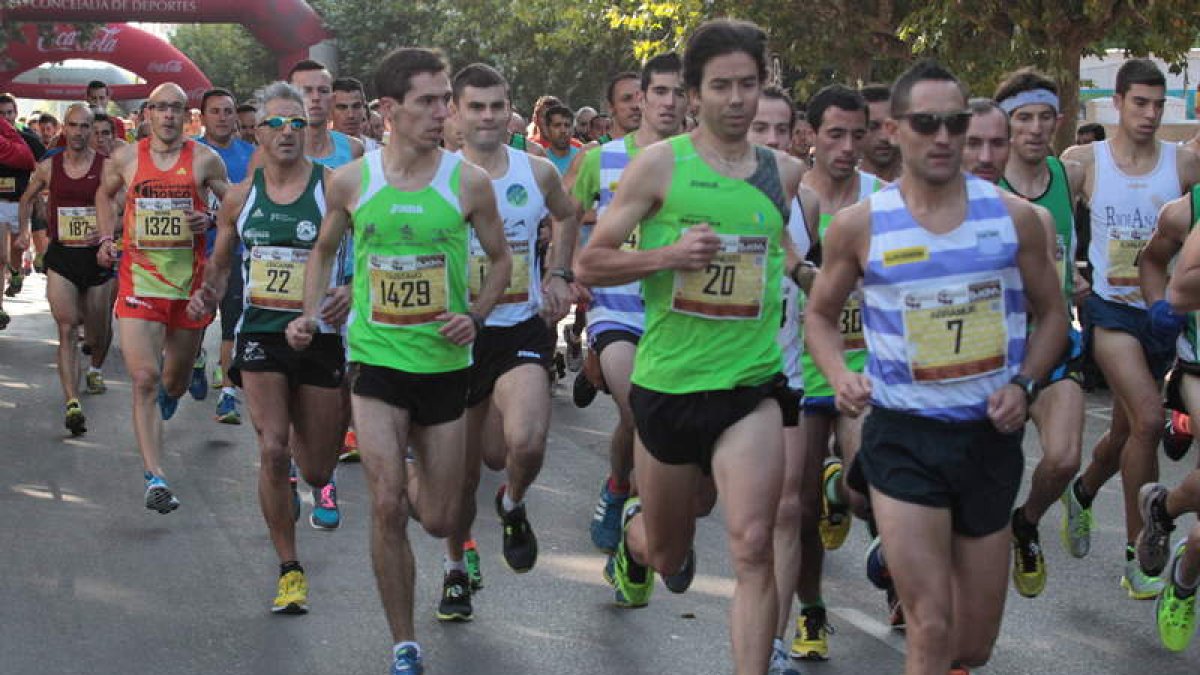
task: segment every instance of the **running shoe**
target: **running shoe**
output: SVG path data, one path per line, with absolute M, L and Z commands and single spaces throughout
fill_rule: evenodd
M 801 675 L 800 671 L 795 668 L 792 663 L 786 652 L 777 648 L 773 648 L 767 675 Z
M 590 533 L 593 544 L 598 549 L 606 553 L 614 553 L 621 538 L 621 509 L 629 494 L 614 493 L 609 491 L 609 479 L 604 480 L 599 499 L 595 507 L 590 527 Z
M 971 675 L 968 669 L 964 667 L 957 665 L 953 665 L 949 671 L 949 675 Z
M 1190 448 L 1194 438 L 1190 430 L 1190 420 L 1189 416 L 1178 411 L 1170 411 L 1170 415 L 1165 423 L 1164 433 L 1162 439 L 1162 446 L 1165 454 L 1174 461 L 1178 461 L 1184 457 Z
M 19 272 L 11 271 L 8 287 L 4 294 L 8 297 L 14 297 L 19 294 L 23 286 L 23 275 Z
M 654 569 L 637 563 L 628 555 L 623 535 L 615 554 L 610 557 L 605 569 L 605 578 L 615 589 L 615 601 L 618 606 L 629 608 L 647 607 L 654 587 Z M 627 531 L 630 522 L 641 510 L 640 498 L 634 497 L 626 501 L 622 511 L 622 532 Z
M 1078 500 L 1075 493 L 1075 483 L 1081 479 L 1077 477 L 1066 489 L 1060 499 L 1063 507 L 1061 534 L 1063 544 L 1067 551 L 1075 558 L 1084 558 L 1090 550 L 1091 533 L 1094 528 L 1093 514 L 1091 508 L 1085 508 Z
M 1140 565 L 1136 559 L 1126 560 L 1124 573 L 1120 581 L 1120 586 L 1127 591 L 1130 598 L 1138 600 L 1152 599 L 1162 592 L 1166 584 L 1162 578 L 1149 575 L 1142 571 Z
M 839 480 L 843 469 L 843 463 L 841 459 L 834 456 L 829 456 L 824 461 L 821 485 L 821 511 L 819 521 L 819 533 L 824 550 L 830 551 L 839 549 L 844 543 L 849 533 L 852 522 L 847 505 L 830 503 L 824 488 L 830 481 Z
M 1012 563 L 1012 580 L 1017 591 L 1026 598 L 1034 598 L 1041 594 L 1045 587 L 1047 576 L 1045 559 L 1041 548 L 1037 526 L 1026 523 L 1018 510 L 1013 510 L 1010 527 L 1014 552 Z
M 480 556 L 476 544 L 473 540 L 468 542 L 464 546 L 464 559 L 467 570 L 467 575 L 470 581 L 470 591 L 475 592 L 483 589 L 483 585 Z
M 496 495 L 495 502 L 496 511 L 501 521 L 503 536 L 503 556 L 510 569 L 517 573 L 529 572 L 535 565 L 538 553 L 537 539 L 527 518 L 525 505 L 519 505 L 511 511 L 505 512 L 502 502 L 507 485 L 501 485 Z
M 271 612 L 278 614 L 304 614 L 308 612 L 307 598 L 308 590 L 306 578 L 303 571 L 294 569 L 280 576 L 277 587 L 277 594 L 273 602 Z
M 220 387 L 225 382 L 224 371 L 218 362 L 213 368 L 211 372 L 211 381 Z
M 424 671 L 423 667 L 422 658 L 415 648 L 405 647 L 396 652 L 392 668 L 391 675 L 423 675 Z
M 345 433 L 341 450 L 339 457 L 339 461 L 344 462 L 359 462 L 361 459 L 358 448 L 356 433 L 353 429 L 348 429 Z
M 562 331 L 562 335 L 566 348 L 566 366 L 572 372 L 579 372 L 583 365 L 582 342 L 580 336 L 575 333 L 575 324 L 571 323 L 563 326 Z
M 33 259 L 32 266 L 32 270 L 40 274 L 45 274 L 46 266 L 44 260 L 44 253 L 36 253 Z
M 106 392 L 106 385 L 101 371 L 88 371 L 85 378 L 86 386 L 86 392 L 90 395 L 99 395 Z
M 222 391 L 218 399 L 215 414 L 215 418 L 218 422 L 226 424 L 237 425 L 241 425 L 241 416 L 237 397 L 224 391 Z
M 564 379 L 567 371 L 566 362 L 562 353 L 555 351 L 553 369 L 551 375 L 552 383 Z
M 178 508 L 179 502 L 170 489 L 164 478 L 145 472 L 144 477 L 146 483 L 145 494 L 145 505 L 147 509 L 154 510 L 161 514 L 169 513 Z
M 65 426 L 73 436 L 79 436 L 86 432 L 86 419 L 82 410 L 80 403 L 77 399 L 71 399 L 66 403 L 65 422 Z
M 1141 570 L 1150 576 L 1156 576 L 1162 573 L 1170 554 L 1169 534 L 1174 530 L 1173 521 L 1167 513 L 1166 504 L 1168 489 L 1160 483 L 1149 483 L 1142 486 L 1139 492 L 1139 510 L 1144 524 L 1136 539 L 1136 556 Z
M 582 409 L 587 407 L 593 402 L 597 395 L 598 391 L 587 376 L 584 371 L 580 370 L 575 377 L 572 389 L 572 399 L 575 406 Z
M 164 387 L 160 384 L 158 391 L 157 401 L 160 410 L 160 414 L 163 421 L 170 420 L 174 415 L 177 409 L 179 400 L 168 395 Z
M 1168 583 L 1156 601 L 1156 613 L 1159 636 L 1164 646 L 1172 651 L 1179 652 L 1184 651 L 1188 646 L 1197 629 L 1196 614 L 1196 593 L 1195 589 L 1185 597 L 1181 597 L 1181 591 L 1173 581 Z M 1175 569 L 1186 549 L 1186 540 L 1181 540 L 1176 546 L 1167 569 L 1168 573 L 1167 578 L 1173 580 L 1175 576 Z
M 878 589 L 885 590 L 892 586 L 892 582 L 882 550 L 881 538 L 876 536 L 869 545 L 866 554 L 866 574 L 869 581 Z
M 906 627 L 906 622 L 903 610 L 898 594 L 895 589 L 893 584 L 886 589 L 886 599 L 889 610 L 889 625 L 895 630 L 904 631 Z
M 467 622 L 471 620 L 473 612 L 471 602 L 470 580 L 464 572 L 457 570 L 451 570 L 444 575 L 442 596 L 437 609 L 436 616 L 439 621 Z
M 11 320 L 10 316 L 2 309 L 0 309 L 0 330 L 6 329 L 9 324 Z
M 337 502 L 337 494 L 335 482 L 331 479 L 324 487 L 312 490 L 314 505 L 310 518 L 310 524 L 314 529 L 325 530 L 337 529 L 340 524 L 340 514 Z
M 206 370 L 206 350 L 201 348 L 193 366 L 191 377 L 188 390 L 194 400 L 204 400 L 208 394 L 208 382 Z
M 694 579 L 696 568 L 695 552 L 694 548 L 690 548 L 685 558 L 683 565 L 680 570 L 673 574 L 669 575 L 662 575 L 664 584 L 672 593 L 681 594 L 687 591 Z
M 794 659 L 823 661 L 828 659 L 828 635 L 834 632 L 832 627 L 828 624 L 826 611 L 824 607 L 815 606 L 802 609 L 796 621 L 796 629 L 789 656 Z

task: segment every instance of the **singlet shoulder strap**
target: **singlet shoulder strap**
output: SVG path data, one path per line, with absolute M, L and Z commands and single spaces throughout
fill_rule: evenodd
M 372 199 L 378 192 L 384 188 L 387 184 L 382 162 L 382 151 L 375 151 L 364 156 L 362 163 L 362 175 L 359 198 L 356 207 L 360 208 Z
M 432 180 L 430 186 L 437 192 L 461 214 L 462 210 L 460 199 L 460 172 L 462 159 L 459 155 L 440 150 L 441 154 L 438 167 Z
M 785 225 L 789 221 L 790 211 L 784 195 L 777 159 L 774 152 L 767 147 L 757 146 L 752 146 L 755 150 L 757 166 L 754 174 L 749 177 L 746 182 L 761 191 L 777 208 Z

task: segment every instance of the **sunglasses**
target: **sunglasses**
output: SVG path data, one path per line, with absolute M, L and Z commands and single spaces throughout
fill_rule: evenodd
M 258 124 L 259 127 L 265 126 L 274 129 L 279 129 L 286 125 L 290 125 L 293 129 L 298 130 L 305 128 L 308 124 L 306 119 L 299 117 L 293 117 L 273 116 L 265 119 Z
M 902 119 L 906 119 L 913 130 L 922 135 L 935 135 L 944 124 L 948 133 L 952 135 L 961 135 L 965 133 L 969 126 L 973 114 L 968 111 L 948 113 L 909 113 L 898 116 Z

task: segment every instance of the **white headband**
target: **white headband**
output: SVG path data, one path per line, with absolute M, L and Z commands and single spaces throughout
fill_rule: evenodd
M 1057 114 L 1060 110 L 1059 99 L 1056 94 L 1046 89 L 1026 90 L 1000 101 L 998 105 L 1005 113 L 1010 114 L 1017 109 L 1027 105 L 1042 104 L 1051 106 Z

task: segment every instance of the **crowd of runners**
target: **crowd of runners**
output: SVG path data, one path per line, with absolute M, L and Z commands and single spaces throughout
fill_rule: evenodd
M 205 329 L 220 316 L 215 419 L 241 425 L 244 403 L 259 446 L 258 500 L 280 566 L 272 613 L 305 614 L 310 590 L 296 542 L 301 483 L 312 491 L 311 526 L 338 528 L 338 461 L 362 461 L 370 505 L 370 558 L 392 638 L 392 674 L 424 672 L 415 623 L 410 520 L 446 543 L 438 620 L 470 621 L 484 578 L 475 541 L 482 468 L 504 474 L 493 502 L 508 568 L 522 574 L 538 564 L 537 503 L 526 499 L 545 461 L 554 382 L 571 369 L 575 405 L 609 394 L 618 413 L 588 535 L 607 556 L 602 572 L 619 607 L 647 607 L 660 576 L 668 592 L 686 593 L 699 566 L 692 536 L 720 498 L 735 584 L 729 620 L 732 660 L 739 675 L 798 674 L 802 661 L 835 658 L 821 587 L 824 552 L 841 547 L 856 519 L 873 537 L 863 571 L 878 589 L 891 627 L 905 630 L 907 674 L 961 673 L 987 663 L 1000 629 L 1008 586 L 1033 599 L 1048 583 L 1041 537 L 1056 529 L 1071 557 L 1090 554 L 1093 497 L 1118 473 L 1123 488 L 1127 550 L 1121 584 L 1133 599 L 1152 599 L 1164 647 L 1181 652 L 1196 632 L 1195 593 L 1200 581 L 1200 525 L 1175 532 L 1177 519 L 1200 508 L 1200 469 L 1172 490 L 1158 482 L 1158 447 L 1177 460 L 1191 447 L 1189 413 L 1200 412 L 1200 236 L 1200 142 L 1173 144 L 1156 139 L 1166 100 L 1165 76 L 1151 60 L 1128 59 L 1116 75 L 1116 132 L 1081 127 L 1081 142 L 1058 155 L 1051 144 L 1063 119 L 1056 82 L 1030 67 L 1008 74 L 991 95 L 973 96 L 939 63 L 917 62 L 890 85 L 825 86 L 800 107 L 768 75 L 767 35 L 751 23 L 715 19 L 694 31 L 681 54 L 663 53 L 608 83 L 605 113 L 543 95 L 527 121 L 512 108 L 506 75 L 483 63 L 453 68 L 434 49 L 398 48 L 379 60 L 370 102 L 361 83 L 306 60 L 241 104 L 225 88 L 207 91 L 194 115 L 180 86 L 159 85 L 129 123 L 107 115 L 108 88 L 99 81 L 58 120 L 46 112 L 21 118 L 14 98 L 0 94 L 0 290 L 14 298 L 31 266 L 46 274 L 67 431 L 86 434 L 85 396 L 105 393 L 104 365 L 115 331 L 131 386 L 133 439 L 141 455 L 145 506 L 163 515 L 187 506 L 187 475 L 168 480 L 162 448 L 181 397 L 209 395 Z M 1084 363 L 1096 365 L 1112 393 L 1111 423 L 1083 467 Z M 1024 429 L 1032 419 L 1043 451 L 1021 503 Z M 560 322 L 566 357 L 556 364 Z

